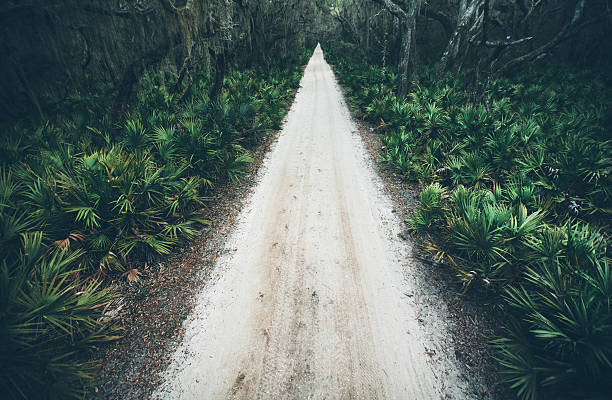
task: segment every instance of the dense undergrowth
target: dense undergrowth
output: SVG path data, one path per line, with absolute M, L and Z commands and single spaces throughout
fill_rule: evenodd
M 173 80 L 160 72 L 150 71 L 140 80 L 137 98 L 122 123 L 112 123 L 110 117 L 113 88 L 101 88 L 98 95 L 72 98 L 47 113 L 55 117 L 47 121 L 25 121 L 5 126 L 0 145 L 0 373 L 0 392 L 12 398 L 78 398 L 94 375 L 94 362 L 88 358 L 89 350 L 99 343 L 115 339 L 118 332 L 114 322 L 105 318 L 106 307 L 115 295 L 101 283 L 104 277 L 132 272 L 131 277 L 137 277 L 136 267 L 170 253 L 178 245 L 195 236 L 206 222 L 201 216 L 212 187 L 223 181 L 238 181 L 252 159 L 249 152 L 271 130 L 280 128 L 288 104 L 298 86 L 308 54 L 297 52 L 293 58 L 278 59 L 276 65 L 266 69 L 234 70 L 226 76 L 221 93 L 213 100 L 209 97 L 215 76 L 204 72 L 195 75 L 193 85 L 179 102 L 181 87 L 175 89 Z
M 417 211 L 406 219 L 412 230 L 433 237 L 425 247 L 456 272 L 469 296 L 486 296 L 501 303 L 509 316 L 497 338 L 492 340 L 505 380 L 520 398 L 607 398 L 612 386 L 612 274 L 607 247 L 610 236 L 612 188 L 611 182 L 612 152 L 612 102 L 611 77 L 586 71 L 577 72 L 554 66 L 492 81 L 484 97 L 476 100 L 460 76 L 447 76 L 435 84 L 431 69 L 423 70 L 408 96 L 401 98 L 394 93 L 397 77 L 393 70 L 363 61 L 368 58 L 350 45 L 337 43 L 327 48 L 326 57 L 347 89 L 351 105 L 359 117 L 378 125 L 384 145 L 379 161 L 390 164 L 408 180 L 421 182 L 424 188 Z

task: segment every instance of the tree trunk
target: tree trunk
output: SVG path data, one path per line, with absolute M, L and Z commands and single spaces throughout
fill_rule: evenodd
M 138 77 L 135 64 L 132 64 L 124 74 L 119 86 L 119 91 L 112 104 L 111 109 L 111 119 L 115 124 L 121 121 L 126 110 L 132 90 L 133 86 L 137 81 Z
M 421 4 L 421 0 L 411 0 L 407 6 L 407 11 L 396 2 L 389 0 L 376 0 L 376 2 L 384 6 L 386 10 L 398 19 L 400 23 L 401 41 L 398 68 L 398 96 L 405 96 L 408 92 L 409 87 L 412 59 L 414 51 L 414 40 L 416 28 L 416 16 Z
M 409 86 L 409 77 L 411 61 L 412 33 L 412 28 L 407 20 L 402 23 L 402 34 L 400 54 L 398 66 L 398 96 L 405 96 L 408 92 Z
M 469 31 L 470 23 L 485 0 L 471 0 L 469 4 L 465 8 L 465 9 L 459 16 L 457 26 L 450 38 L 446 48 L 440 60 L 436 75 L 436 80 L 438 81 L 446 71 L 449 66 L 453 64 L 459 52 L 464 35 Z
M 222 53 L 217 54 L 215 79 L 214 85 L 211 89 L 209 96 L 210 100 L 215 100 L 220 93 L 223 86 L 223 83 L 226 72 L 226 61 L 225 52 L 220 52 Z

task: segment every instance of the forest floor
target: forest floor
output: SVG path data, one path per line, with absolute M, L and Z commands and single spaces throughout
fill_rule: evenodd
M 444 399 L 495 398 L 495 370 L 489 368 L 485 342 L 491 322 L 481 315 L 482 309 L 463 302 L 452 288 L 439 282 L 445 278 L 425 267 L 411 237 L 405 233 L 402 220 L 405 210 L 413 206 L 414 193 L 408 188 L 388 182 L 390 175 L 380 174 L 373 161 L 377 144 L 355 125 L 330 68 L 318 47 L 307 67 L 297 95 L 282 132 L 261 165 L 252 172 L 258 182 L 248 195 L 248 188 L 230 191 L 237 202 L 223 200 L 213 211 L 220 215 L 212 219 L 217 230 L 204 233 L 183 255 L 153 268 L 143 284 L 134 287 L 129 302 L 142 298 L 147 305 L 129 314 L 136 322 L 133 327 L 123 317 L 134 354 L 126 355 L 125 344 L 107 351 L 100 383 L 92 392 L 92 398 L 141 398 L 152 393 L 154 398 L 207 399 L 229 398 L 338 399 L 351 398 Z

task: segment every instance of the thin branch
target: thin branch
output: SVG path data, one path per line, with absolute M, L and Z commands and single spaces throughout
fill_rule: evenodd
M 579 0 L 576 5 L 572 19 L 572 20 L 563 27 L 552 40 L 532 51 L 528 53 L 511 60 L 501 67 L 497 72 L 498 73 L 509 70 L 523 62 L 536 59 L 542 56 L 547 51 L 558 44 L 569 35 L 571 30 L 581 18 L 584 10 L 585 0 Z
M 372 15 L 369 19 L 369 21 L 371 21 L 376 18 L 382 13 L 388 10 L 385 9 L 387 8 L 383 8 L 379 10 L 376 14 Z
M 375 2 L 384 6 L 391 14 L 400 19 L 404 19 L 408 18 L 408 14 L 397 4 L 390 0 L 374 0 Z
M 525 37 L 527 38 L 523 38 L 512 41 L 505 41 L 501 40 L 497 41 L 486 41 L 485 44 L 488 47 L 495 48 L 512 46 L 524 43 L 528 41 L 533 39 L 533 37 Z

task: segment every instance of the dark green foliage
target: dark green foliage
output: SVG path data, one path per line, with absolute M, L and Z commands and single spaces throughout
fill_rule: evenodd
M 140 80 L 137 98 L 123 123 L 110 123 L 109 90 L 100 90 L 106 97 L 71 99 L 57 110 L 57 117 L 51 121 L 23 122 L 7 127 L 0 143 L 0 292 L 0 392 L 11 398 L 83 398 L 85 388 L 95 375 L 94 363 L 90 359 L 90 349 L 94 344 L 116 339 L 115 325 L 104 313 L 114 294 L 102 285 L 105 275 L 118 274 L 170 253 L 177 246 L 194 237 L 207 222 L 201 215 L 213 186 L 226 181 L 238 182 L 252 159 L 248 150 L 261 141 L 271 129 L 279 129 L 289 101 L 298 85 L 307 54 L 301 54 L 269 69 L 234 70 L 227 75 L 220 94 L 212 101 L 209 96 L 212 79 L 205 73 L 197 75 L 180 103 L 161 73 L 150 71 Z
M 341 53 L 342 46 L 333 46 L 327 54 L 340 80 L 346 87 L 356 114 L 378 124 L 384 146 L 379 160 L 391 165 L 406 179 L 419 181 L 425 185 L 417 211 L 405 220 L 414 231 L 434 233 L 435 240 L 429 247 L 454 268 L 466 291 L 495 298 L 509 310 L 509 320 L 493 343 L 506 380 L 520 398 L 605 398 L 612 389 L 612 320 L 611 297 L 612 277 L 607 250 L 610 233 L 612 194 L 612 143 L 610 139 L 612 92 L 605 84 L 607 77 L 587 72 L 572 72 L 557 68 L 494 80 L 481 102 L 474 102 L 472 93 L 462 89 L 462 78 L 446 76 L 438 83 L 433 83 L 431 70 L 426 67 L 406 98 L 397 97 L 393 90 L 394 73 L 388 69 L 367 64 L 357 50 Z
M 443 204 L 443 198 L 445 194 L 445 190 L 437 183 L 433 183 L 423 190 L 420 195 L 420 204 L 415 214 L 407 218 L 406 221 L 413 230 L 419 232 L 423 232 L 432 227 L 433 224 L 440 221 L 444 215 Z
M 18 398 L 47 398 L 58 399 L 83 397 L 83 385 L 94 377 L 95 365 L 87 360 L 87 350 L 93 345 L 115 339 L 116 326 L 104 320 L 104 307 L 112 298 L 111 293 L 100 286 L 100 282 L 82 277 L 79 269 L 75 267 L 81 251 L 46 250 L 42 232 L 28 232 L 21 235 L 22 243 L 10 252 L 10 258 L 5 258 L 0 266 L 0 307 L 2 316 L 0 358 L 3 367 L 0 374 L 0 388 L 6 396 Z
M 568 226 L 568 235 L 555 231 L 546 238 L 536 238 L 533 244 L 535 253 L 531 255 L 529 265 L 525 269 L 523 282 L 506 289 L 506 300 L 517 316 L 505 328 L 504 335 L 494 341 L 500 363 L 505 367 L 503 372 L 511 386 L 517 389 L 522 398 L 535 399 L 541 388 L 555 387 L 562 388 L 569 397 L 578 398 L 589 396 L 596 398 L 611 390 L 612 348 L 612 326 L 611 291 L 612 275 L 600 241 L 596 242 L 590 240 L 597 232 L 588 232 L 588 226 Z M 571 256 L 576 245 L 581 248 L 579 256 Z M 578 236 L 574 243 L 570 236 Z M 545 251 L 552 247 L 553 251 Z

